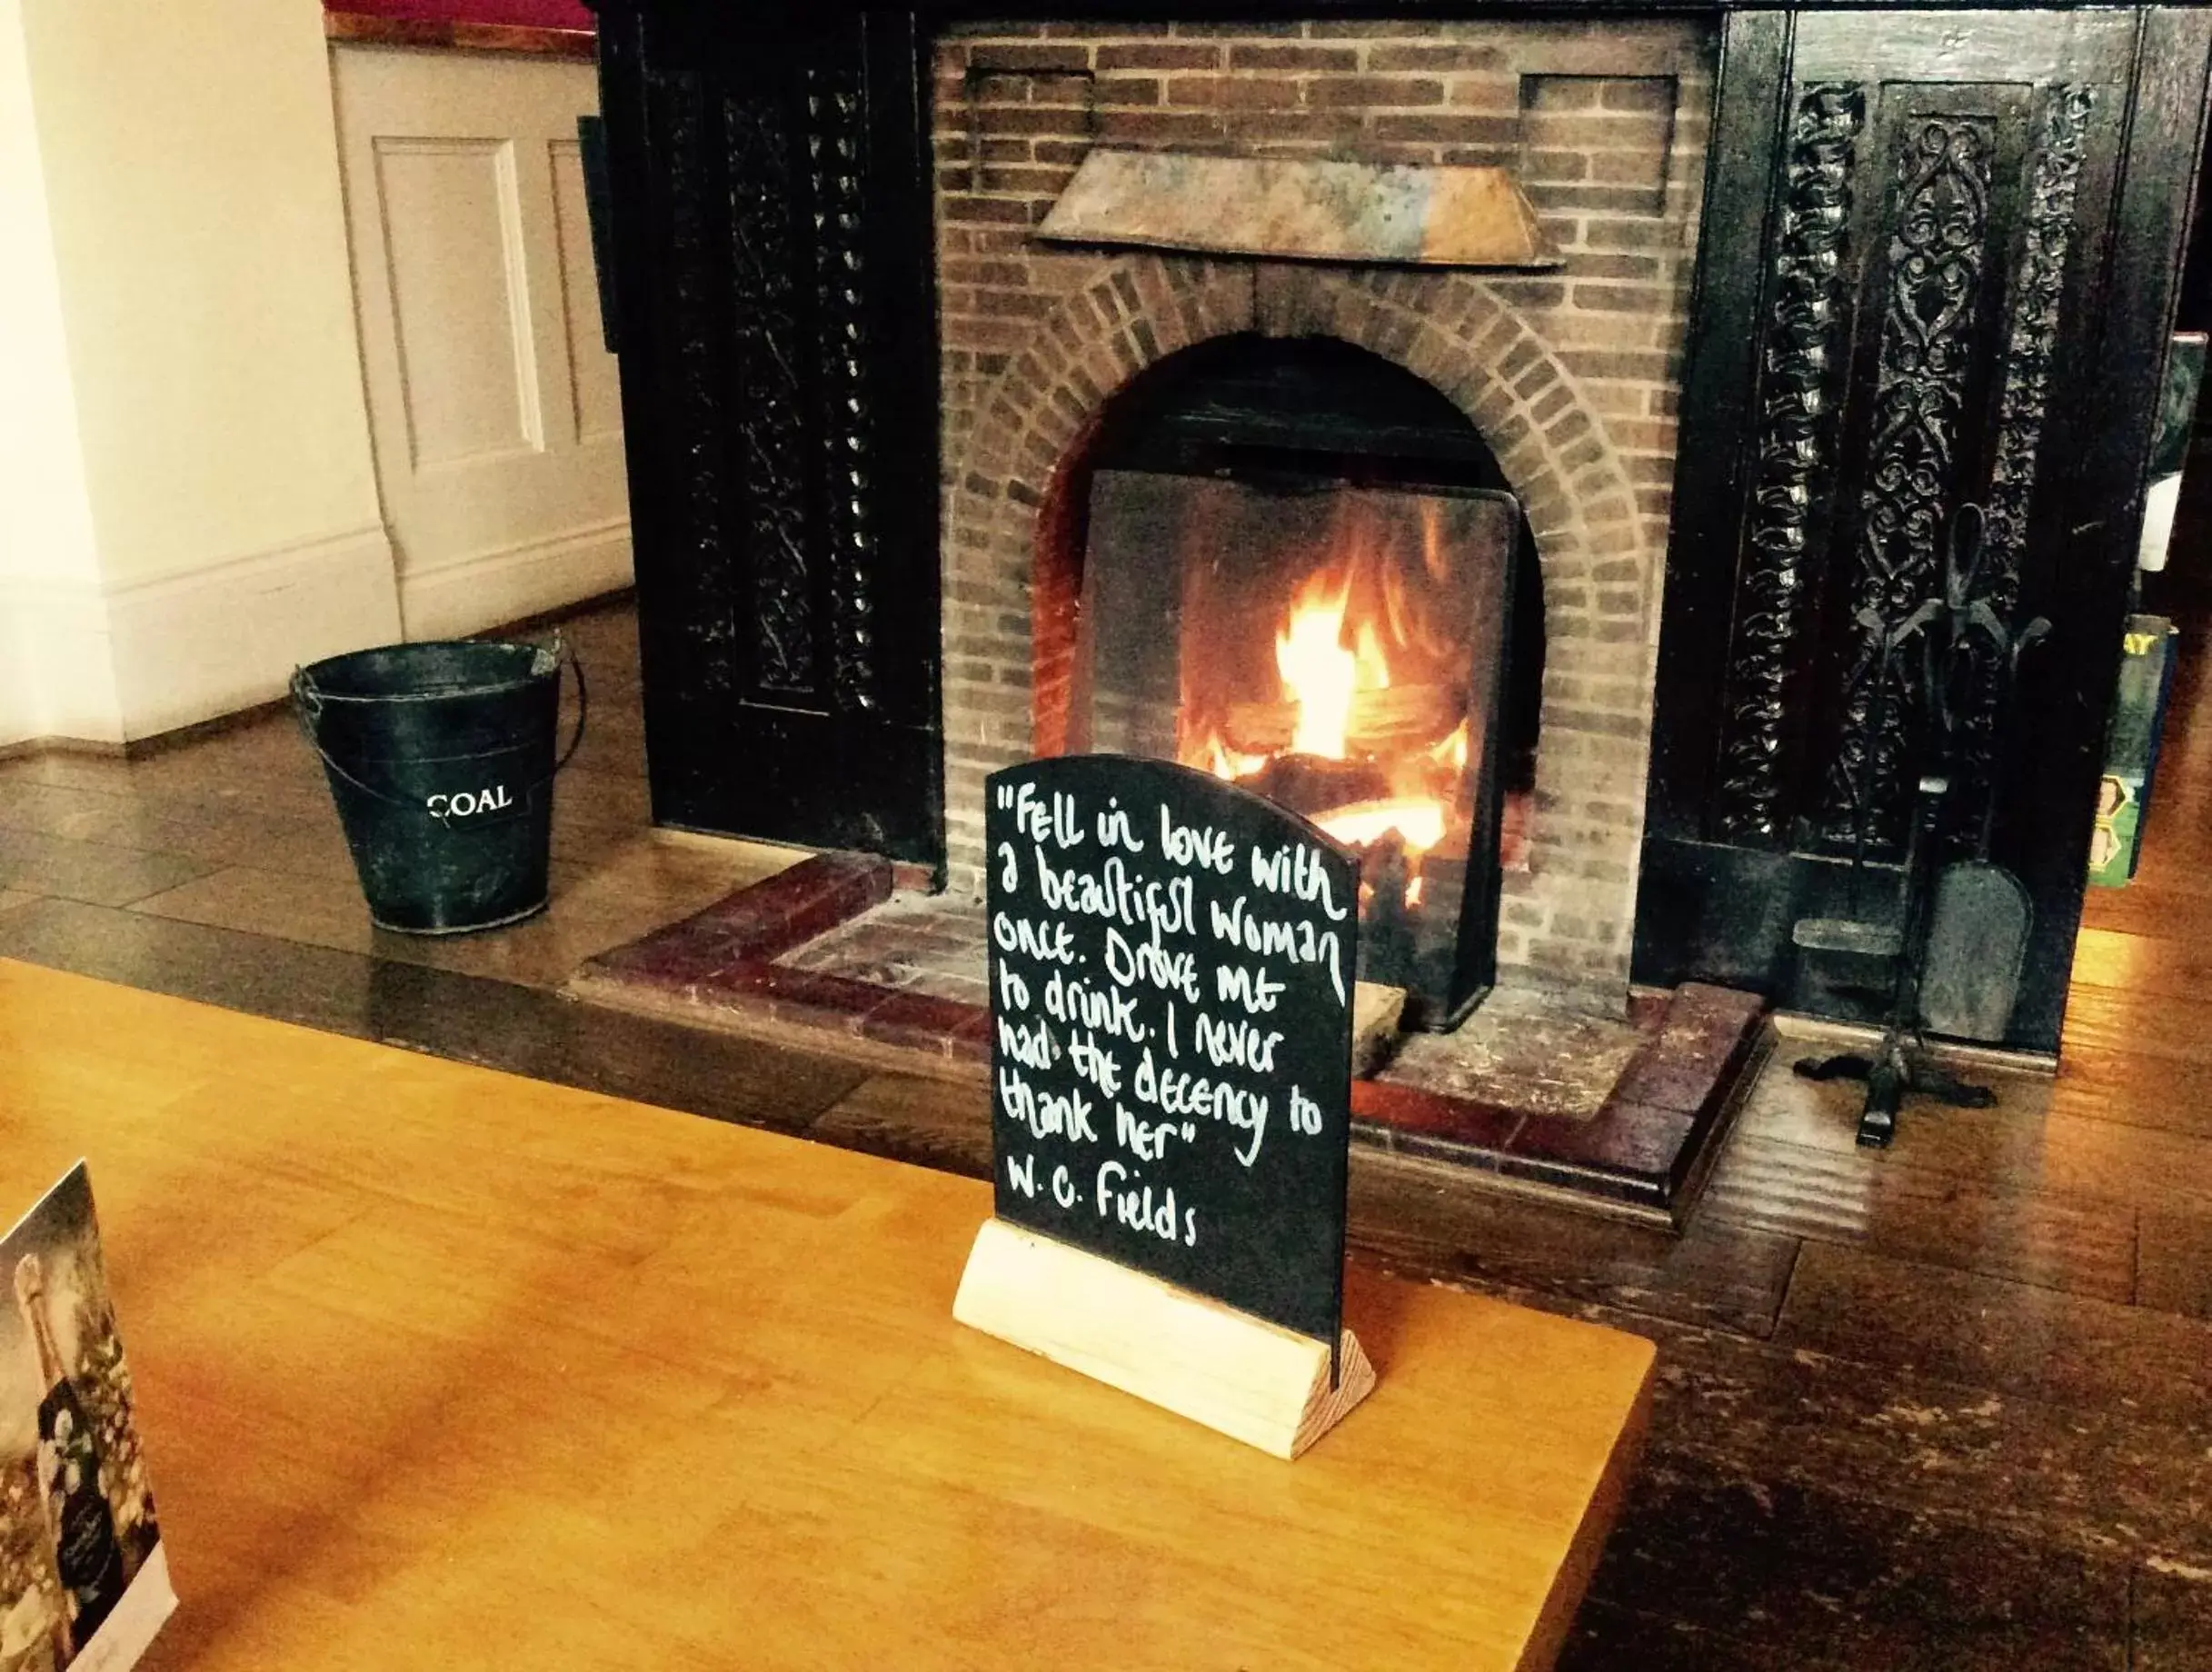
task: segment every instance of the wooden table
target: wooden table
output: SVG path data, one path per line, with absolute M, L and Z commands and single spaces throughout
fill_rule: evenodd
M 953 1324 L 950 1300 L 990 1193 L 977 1182 L 4 962 L 0 970 L 0 1220 L 88 1154 L 182 1610 L 146 1663 L 164 1668 L 620 1667 L 1504 1668 L 1549 1665 L 1616 1509 L 1645 1419 L 1653 1353 L 1644 1341 L 1477 1297 L 1353 1272 L 1347 1311 L 1382 1372 L 1378 1392 L 1301 1462 L 1286 1465 Z

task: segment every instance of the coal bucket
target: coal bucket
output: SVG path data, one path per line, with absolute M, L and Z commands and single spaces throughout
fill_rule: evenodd
M 582 668 L 556 640 L 553 646 L 494 642 L 431 642 L 380 647 L 331 658 L 295 671 L 291 685 L 300 725 L 321 756 L 373 921 L 380 928 L 417 934 L 448 934 L 496 927 L 530 917 L 547 904 L 553 783 L 583 739 L 586 700 Z M 579 700 L 575 737 L 555 760 L 563 661 L 573 671 Z

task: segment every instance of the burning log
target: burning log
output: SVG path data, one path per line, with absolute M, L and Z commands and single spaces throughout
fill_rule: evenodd
M 1423 749 L 1447 735 L 1464 716 L 1465 705 L 1460 694 L 1442 684 L 1397 686 L 1357 692 L 1351 705 L 1347 739 L 1349 752 L 1382 755 Z
M 1300 710 L 1296 701 L 1235 702 L 1229 705 L 1223 730 L 1228 747 L 1238 753 L 1255 755 L 1280 755 L 1290 750 Z
M 1341 761 L 1307 754 L 1287 753 L 1275 756 L 1256 774 L 1242 781 L 1243 786 L 1312 819 L 1349 805 L 1374 801 L 1389 794 L 1388 776 L 1371 762 Z
M 1346 754 L 1382 756 L 1430 749 L 1464 720 L 1465 705 L 1461 694 L 1446 685 L 1429 683 L 1357 692 L 1351 699 L 1346 732 Z M 1229 748 L 1244 754 L 1280 754 L 1290 751 L 1300 712 L 1297 701 L 1233 702 L 1228 707 L 1224 732 Z
M 1421 852 L 1438 844 L 1445 835 L 1447 821 L 1443 804 L 1429 798 L 1377 798 L 1338 806 L 1313 816 L 1322 828 L 1349 846 L 1364 850 L 1376 848 L 1393 840 L 1401 847 Z

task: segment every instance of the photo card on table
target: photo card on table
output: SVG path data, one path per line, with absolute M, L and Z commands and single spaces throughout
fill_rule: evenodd
M 119 1672 L 137 1660 L 175 1606 L 135 1418 L 131 1377 L 111 1304 L 87 1169 L 80 1162 L 0 1242 L 0 1279 L 7 1285 L 0 1313 L 0 1672 Z

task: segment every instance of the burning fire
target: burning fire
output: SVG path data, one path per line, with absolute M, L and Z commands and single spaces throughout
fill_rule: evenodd
M 1373 845 L 1396 830 L 1411 858 L 1439 844 L 1443 839 L 1446 816 L 1443 802 L 1435 799 L 1410 797 L 1355 803 L 1316 816 L 1315 822 L 1339 840 L 1355 847 Z
M 1290 745 L 1292 751 L 1329 759 L 1346 760 L 1354 702 L 1359 692 L 1389 688 L 1390 670 L 1372 622 L 1360 623 L 1353 648 L 1345 647 L 1344 618 L 1350 577 L 1349 570 L 1334 582 L 1326 572 L 1310 578 L 1294 602 L 1276 643 L 1276 663 L 1284 688 L 1297 706 L 1297 720 Z
M 1471 719 L 1462 719 L 1458 727 L 1430 751 L 1430 758 L 1457 774 L 1465 771 L 1469 763 L 1471 751 Z
M 1185 758 L 1231 782 L 1253 779 L 1283 755 L 1370 764 L 1386 796 L 1369 796 L 1310 812 L 1320 828 L 1351 846 L 1370 849 L 1395 832 L 1410 871 L 1404 895 L 1407 906 L 1419 906 L 1422 897 L 1421 857 L 1446 841 L 1451 805 L 1470 758 L 1470 722 L 1462 711 L 1455 728 L 1437 737 L 1450 712 L 1431 721 L 1420 704 L 1421 691 L 1393 692 L 1393 668 L 1375 615 L 1347 622 L 1360 561 L 1356 549 L 1350 558 L 1310 575 L 1292 597 L 1275 637 L 1274 658 L 1280 686 L 1278 709 L 1289 714 L 1289 733 L 1280 747 L 1255 753 L 1216 727 Z M 1394 748 L 1376 746 L 1379 733 L 1387 733 Z M 1386 596 L 1384 605 L 1394 616 L 1396 601 Z M 1394 620 L 1390 638 L 1404 643 Z
M 1263 754 L 1251 754 L 1231 751 L 1218 733 L 1209 739 L 1205 746 L 1206 757 L 1201 763 L 1201 769 L 1224 781 L 1234 782 L 1258 772 L 1265 767 L 1270 757 Z

